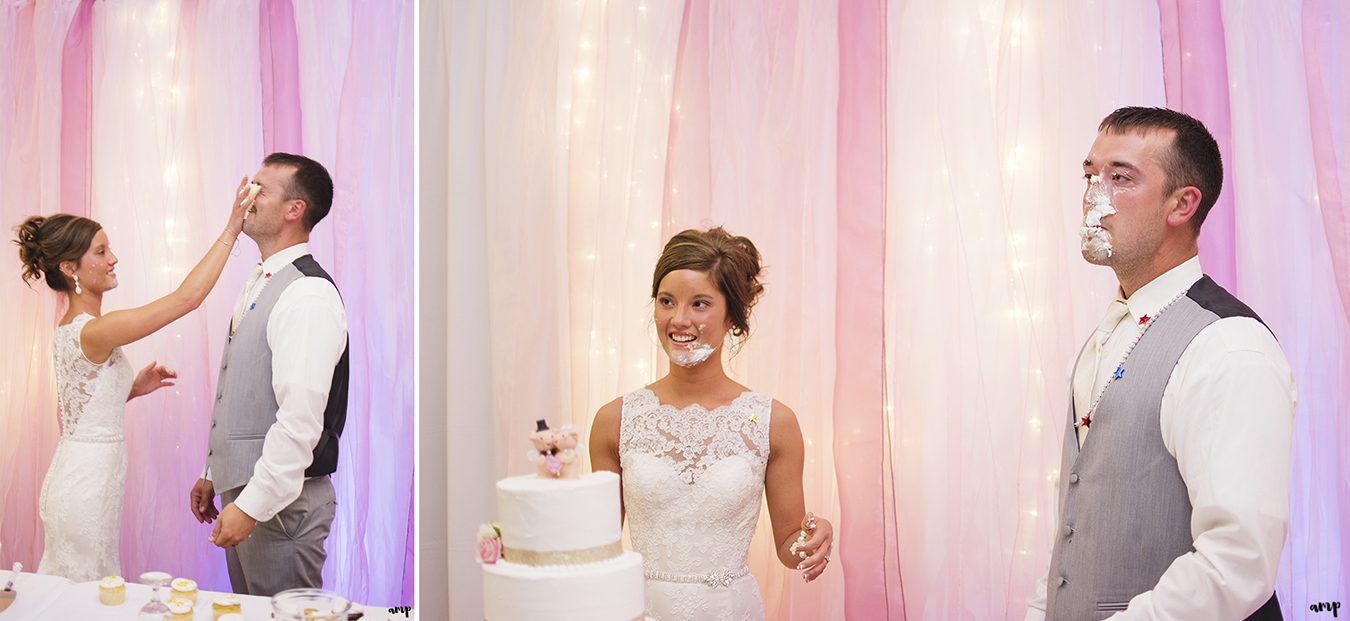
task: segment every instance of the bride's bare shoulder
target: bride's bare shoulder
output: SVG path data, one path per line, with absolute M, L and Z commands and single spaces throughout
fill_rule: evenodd
M 601 433 L 612 434 L 613 438 L 618 438 L 619 426 L 621 420 L 622 412 L 623 397 L 621 396 L 602 406 L 596 413 L 592 426 L 592 434 Z

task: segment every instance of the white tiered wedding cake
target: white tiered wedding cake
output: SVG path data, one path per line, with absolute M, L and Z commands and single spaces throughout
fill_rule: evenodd
M 485 525 L 479 533 L 478 555 L 483 564 L 483 616 L 488 621 L 631 621 L 644 619 L 643 555 L 624 551 L 618 507 L 618 475 L 613 472 L 592 472 L 580 478 L 583 451 L 578 433 L 568 424 L 556 433 L 541 419 L 529 439 L 536 474 L 497 481 L 497 524 Z
M 483 562 L 484 613 L 486 621 L 515 621 L 547 619 L 551 621 L 631 621 L 644 619 L 644 575 L 641 555 L 622 549 L 619 476 L 611 472 L 597 472 L 578 477 L 564 470 L 560 479 L 555 465 L 552 474 L 541 464 L 540 474 L 509 478 L 497 482 L 497 506 L 499 521 L 488 532 L 501 538 L 479 543 Z

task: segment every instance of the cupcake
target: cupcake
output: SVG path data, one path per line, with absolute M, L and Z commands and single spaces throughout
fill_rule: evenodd
M 169 600 L 166 605 L 169 610 L 169 619 L 176 620 L 190 620 L 194 618 L 193 605 L 191 601 L 182 598 L 174 597 Z
M 170 598 L 177 598 L 186 600 L 196 605 L 198 597 L 198 586 L 196 582 L 190 579 L 184 578 L 179 578 L 172 581 Z
M 109 576 L 102 579 L 99 585 L 99 600 L 101 604 L 111 606 L 118 606 L 125 602 L 126 596 L 126 588 L 124 579 L 119 576 Z
M 218 621 L 222 619 L 222 617 L 231 613 L 238 614 L 242 614 L 242 611 L 239 596 L 231 594 L 227 594 L 216 597 L 212 604 L 213 618 Z

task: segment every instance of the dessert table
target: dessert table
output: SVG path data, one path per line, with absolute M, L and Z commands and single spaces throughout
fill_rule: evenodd
M 19 573 L 15 585 L 16 596 L 13 604 L 0 614 L 0 621 L 65 621 L 69 620 L 108 621 L 136 621 L 139 610 L 151 598 L 153 587 L 127 582 L 125 602 L 115 607 L 99 603 L 99 582 L 74 583 L 59 577 L 28 573 Z M 270 598 L 258 596 L 239 596 L 242 616 L 248 621 L 268 621 L 272 619 Z M 223 593 L 201 590 L 194 611 L 193 621 L 213 621 L 211 602 Z M 402 611 L 391 613 L 389 608 L 365 606 L 362 621 L 388 621 L 416 618 L 414 611 L 409 617 Z M 161 601 L 168 599 L 168 588 L 161 590 Z M 6 580 L 9 572 L 0 572 Z

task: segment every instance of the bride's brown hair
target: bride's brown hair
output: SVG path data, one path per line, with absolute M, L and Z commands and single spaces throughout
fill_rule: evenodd
M 71 280 L 60 270 L 60 263 L 68 261 L 72 262 L 78 267 L 80 259 L 88 250 L 94 237 L 103 227 L 92 219 L 66 214 L 57 214 L 48 217 L 40 216 L 29 217 L 16 229 L 17 237 L 14 243 L 19 246 L 19 255 L 23 269 L 21 275 L 22 280 L 31 287 L 31 282 L 43 279 L 52 290 L 60 292 L 72 290 Z
M 732 324 L 730 334 L 741 339 L 749 334 L 749 315 L 764 289 L 759 277 L 762 271 L 760 253 L 747 237 L 732 235 L 719 226 L 706 230 L 688 229 L 669 239 L 657 263 L 652 283 L 652 298 L 656 299 L 661 280 L 671 272 L 684 269 L 707 273 L 727 300 L 727 315 Z

